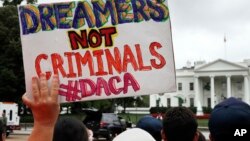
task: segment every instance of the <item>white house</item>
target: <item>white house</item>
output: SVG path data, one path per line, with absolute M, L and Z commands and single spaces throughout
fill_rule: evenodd
M 176 81 L 177 91 L 173 93 L 156 94 L 150 95 L 150 107 L 153 107 L 157 105 L 162 106 L 177 106 L 181 105 L 189 107 L 193 106 L 197 107 L 197 114 L 202 114 L 202 107 L 214 107 L 218 103 L 229 97 L 235 97 L 246 102 L 246 103 L 250 104 L 250 81 L 249 83 L 250 75 L 250 59 L 244 61 L 239 63 L 231 62 L 219 59 L 212 62 L 207 63 L 204 61 L 199 61 L 194 63 L 193 67 L 189 61 L 187 64 L 187 66 L 176 70 Z

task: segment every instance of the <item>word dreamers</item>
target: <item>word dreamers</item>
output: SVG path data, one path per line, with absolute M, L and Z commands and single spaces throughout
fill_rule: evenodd
M 47 80 L 48 78 L 49 80 L 52 74 L 60 74 L 64 78 L 73 78 L 85 76 L 96 76 L 113 75 L 115 72 L 119 74 L 123 72 L 128 72 L 128 69 L 132 69 L 134 71 L 150 71 L 154 69 L 161 69 L 166 65 L 166 61 L 163 55 L 160 54 L 159 51 L 162 46 L 159 42 L 153 42 L 149 45 L 148 50 L 151 56 L 150 60 L 145 60 L 149 63 L 144 65 L 143 55 L 140 44 L 135 44 L 134 48 L 132 48 L 128 45 L 126 45 L 122 48 L 115 47 L 111 49 L 101 49 L 92 51 L 86 50 L 83 54 L 79 52 L 64 52 L 64 56 L 57 53 L 54 53 L 50 55 L 44 54 L 40 54 L 36 57 L 35 62 L 35 68 L 37 74 L 46 73 Z M 47 70 L 41 66 L 43 65 L 51 66 L 52 70 L 47 68 Z M 122 51 L 119 50 L 122 49 Z
M 19 9 L 19 15 L 21 23 L 22 33 L 24 35 L 35 33 L 41 31 L 50 31 L 56 29 L 71 29 L 69 28 L 77 29 L 86 26 L 90 28 L 101 27 L 110 22 L 113 25 L 128 23 L 139 23 L 139 22 L 152 20 L 156 22 L 163 22 L 167 20 L 169 16 L 169 12 L 168 7 L 163 3 L 166 3 L 165 0 L 104 0 L 92 0 L 90 1 L 82 1 L 68 2 L 49 4 L 30 5 L 20 6 Z
M 110 96 L 111 94 L 118 95 L 121 93 L 125 94 L 128 93 L 129 87 L 132 87 L 133 91 L 137 91 L 140 90 L 140 86 L 132 74 L 128 73 L 125 73 L 123 77 L 123 81 L 119 76 L 114 76 L 106 80 L 104 78 L 100 77 L 98 77 L 95 83 L 93 80 L 87 78 L 85 79 L 74 80 L 74 81 L 69 80 L 67 85 L 63 84 L 60 84 L 60 86 L 59 95 L 64 96 L 66 97 L 66 101 L 71 101 L 82 100 L 82 98 L 93 96 L 101 96 L 102 94 L 102 90 L 103 90 L 106 96 Z

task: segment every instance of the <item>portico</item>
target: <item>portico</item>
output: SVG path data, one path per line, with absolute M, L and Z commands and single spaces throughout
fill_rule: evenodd
M 169 93 L 159 96 L 162 102 L 160 105 L 163 106 L 169 106 L 173 107 L 182 105 L 188 107 L 197 107 L 197 114 L 199 115 L 203 114 L 203 107 L 209 107 L 213 108 L 217 104 L 227 98 L 231 97 L 235 97 L 246 102 L 246 103 L 250 104 L 250 59 L 245 62 L 236 63 L 220 59 L 219 59 L 209 63 L 203 62 L 194 63 L 194 66 L 185 67 L 176 70 L 176 78 L 177 92 Z M 150 105 L 151 107 L 155 105 L 154 95 L 150 95 Z M 183 103 L 175 97 L 183 98 L 181 99 L 185 102 Z
M 219 59 L 211 63 L 206 64 L 199 66 L 198 66 L 194 69 L 195 75 L 195 84 L 197 89 L 195 90 L 195 94 L 197 98 L 196 101 L 197 108 L 199 109 L 199 104 L 197 103 L 203 103 L 203 106 L 211 107 L 212 108 L 218 103 L 229 97 L 233 96 L 246 102 L 249 103 L 250 99 L 249 98 L 249 71 L 248 67 L 241 65 L 236 64 L 223 60 Z

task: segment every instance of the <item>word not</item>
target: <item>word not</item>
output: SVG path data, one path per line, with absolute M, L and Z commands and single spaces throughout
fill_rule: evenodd
M 140 86 L 132 74 L 128 73 L 125 73 L 123 77 L 123 85 L 118 88 L 118 84 L 122 81 L 120 77 L 118 76 L 114 76 L 106 80 L 104 78 L 100 77 L 97 78 L 96 83 L 93 80 L 89 79 L 83 79 L 72 81 L 68 81 L 68 85 L 62 84 L 60 86 L 59 95 L 64 96 L 66 97 L 66 101 L 72 101 L 81 100 L 82 98 L 89 97 L 94 95 L 98 96 L 102 96 L 102 89 L 103 89 L 106 96 L 110 96 L 111 94 L 118 95 L 121 93 L 125 94 L 128 93 L 128 88 L 131 87 L 135 92 L 139 90 L 140 90 Z
M 19 14 L 21 23 L 22 33 L 24 35 L 35 33 L 41 31 L 50 31 L 56 29 L 69 29 L 71 28 L 78 29 L 86 25 L 86 22 L 89 28 L 100 27 L 104 26 L 110 20 L 111 24 L 114 25 L 134 22 L 138 23 L 142 21 L 147 21 L 151 20 L 158 22 L 163 22 L 167 20 L 169 16 L 169 12 L 168 7 L 163 3 L 167 3 L 163 0 L 105 0 L 107 1 L 99 0 L 92 0 L 90 1 L 80 1 L 59 3 L 49 4 L 31 5 L 21 6 L 19 8 Z
M 245 129 L 236 129 L 234 135 L 235 136 L 242 136 L 247 133 L 247 130 Z
M 69 31 L 68 34 L 70 41 L 72 51 L 73 50 L 75 50 L 79 49 L 79 46 L 80 44 L 83 49 L 89 48 L 89 46 L 93 48 L 95 48 L 101 46 L 102 42 L 102 36 L 104 36 L 104 38 L 105 46 L 108 47 L 113 46 L 113 44 L 112 35 L 117 33 L 117 32 L 115 27 L 108 27 L 110 28 L 105 28 L 99 29 L 99 31 L 95 29 L 91 29 L 87 36 L 87 31 L 85 30 L 81 30 L 80 33 L 81 31 L 80 35 L 74 31 Z
M 60 54 L 54 53 L 49 56 L 46 54 L 40 54 L 36 57 L 35 62 L 35 68 L 38 75 L 42 73 L 46 73 L 47 80 L 51 78 L 52 73 L 59 74 L 63 77 L 70 78 L 83 77 L 83 67 L 88 67 L 84 69 L 86 75 L 87 71 L 89 76 L 103 76 L 108 74 L 113 75 L 115 70 L 119 75 L 123 72 L 127 72 L 129 66 L 135 71 L 149 71 L 153 69 L 161 69 L 166 65 L 166 61 L 164 57 L 157 51 L 163 46 L 157 42 L 152 42 L 148 48 L 152 58 L 146 61 L 151 63 L 146 65 L 145 66 L 144 62 L 141 49 L 140 44 L 135 44 L 135 51 L 134 53 L 129 45 L 124 45 L 123 52 L 123 57 L 121 56 L 121 52 L 118 47 L 113 47 L 113 53 L 111 53 L 110 49 L 102 49 L 91 51 L 87 50 L 83 55 L 78 52 L 65 52 L 64 54 L 65 60 Z M 49 70 L 42 70 L 41 64 L 51 65 L 53 72 Z M 108 64 L 104 67 L 104 60 Z M 65 64 L 68 68 L 68 70 L 65 69 Z

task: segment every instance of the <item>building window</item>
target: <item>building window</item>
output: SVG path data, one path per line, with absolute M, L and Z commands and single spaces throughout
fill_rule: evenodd
M 10 110 L 9 120 L 12 121 L 12 118 L 13 114 L 12 110 Z
M 236 86 L 238 91 L 242 91 L 242 83 L 238 82 L 240 83 L 236 83 Z
M 171 98 L 167 98 L 167 107 L 171 107 Z
M 194 107 L 194 98 L 190 98 L 190 107 Z
M 182 91 L 182 83 L 178 83 L 178 90 L 181 91 Z
M 184 101 L 180 98 L 178 98 L 178 106 L 181 107 L 183 102 Z
M 207 101 L 207 107 L 210 107 L 211 109 L 211 98 L 208 98 Z
M 194 83 L 190 82 L 192 83 L 189 83 L 189 87 L 190 91 L 193 91 L 194 89 Z

